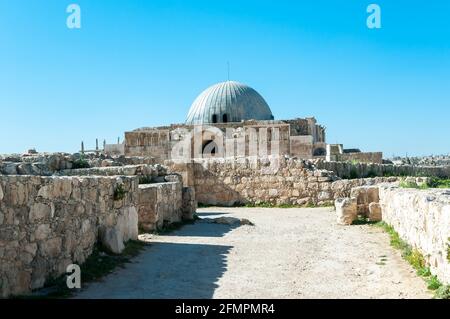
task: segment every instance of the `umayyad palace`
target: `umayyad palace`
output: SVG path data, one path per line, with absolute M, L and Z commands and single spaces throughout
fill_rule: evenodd
M 223 157 L 233 156 L 272 155 L 286 155 L 305 159 L 322 158 L 334 161 L 356 160 L 362 162 L 382 163 L 382 152 L 363 153 L 358 149 L 344 149 L 342 144 L 326 144 L 325 128 L 317 123 L 314 117 L 279 120 L 275 119 L 269 106 L 261 95 L 254 89 L 244 84 L 233 81 L 226 81 L 212 86 L 203 91 L 194 101 L 190 109 L 185 124 L 172 124 L 168 126 L 140 128 L 129 132 L 125 132 L 125 141 L 121 144 L 115 144 L 105 145 L 105 153 L 122 154 L 128 156 L 150 156 L 159 161 L 169 160 L 178 155 L 178 148 L 185 147 L 184 156 L 194 159 L 200 157 L 218 156 Z

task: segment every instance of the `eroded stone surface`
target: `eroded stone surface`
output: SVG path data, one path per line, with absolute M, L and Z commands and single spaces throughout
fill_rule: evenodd
M 425 258 L 433 274 L 437 275 L 440 280 L 445 283 L 450 284 L 450 262 L 448 258 L 450 243 L 450 190 L 432 189 L 426 190 L 408 189 L 400 188 L 390 185 L 380 185 L 380 202 L 383 220 L 390 225 L 397 231 L 401 238 L 420 251 Z
M 335 206 L 337 219 L 337 223 L 341 225 L 351 225 L 353 222 L 357 217 L 357 202 L 356 198 L 340 198 L 335 200 Z

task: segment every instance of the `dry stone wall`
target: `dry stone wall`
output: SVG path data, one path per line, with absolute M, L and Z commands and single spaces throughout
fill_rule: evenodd
M 362 178 L 379 176 L 377 177 L 396 176 L 424 176 L 444 178 L 450 178 L 450 166 L 425 166 L 403 165 L 385 164 L 363 163 L 339 162 L 328 162 L 321 160 L 313 162 L 317 168 L 332 171 L 340 178 Z
M 442 190 L 437 189 L 423 190 L 398 188 L 392 185 L 380 185 L 379 189 L 380 203 L 383 221 L 390 225 L 397 231 L 401 238 L 420 251 L 424 256 L 430 267 L 431 272 L 439 278 L 442 283 L 450 284 L 450 189 Z
M 87 153 L 83 155 L 78 153 L 74 154 L 60 153 L 33 153 L 31 154 L 24 154 L 0 155 L 0 174 L 7 175 L 30 175 L 49 176 L 54 174 L 65 175 L 88 175 L 89 170 L 78 169 L 81 162 L 85 166 L 95 169 L 105 167 L 116 167 L 137 165 L 142 166 L 146 166 L 155 165 L 156 161 L 151 157 L 141 157 L 111 156 L 100 153 Z M 106 171 L 113 172 L 114 170 Z
M 15 295 L 29 292 L 33 289 L 42 287 L 47 279 L 65 273 L 67 265 L 74 263 L 81 264 L 90 255 L 99 236 L 103 239 L 105 245 L 116 252 L 123 248 L 123 241 L 130 239 L 137 239 L 137 226 L 138 182 L 137 177 L 52 177 L 0 175 L 0 296 L 5 297 L 11 294 Z M 123 192 L 121 198 L 115 198 L 115 191 L 119 185 Z
M 98 167 L 79 169 L 74 169 L 62 170 L 55 175 L 62 176 L 127 176 L 146 176 L 157 181 L 159 177 L 163 177 L 167 175 L 167 169 L 163 166 L 158 164 L 152 165 L 140 164 L 142 165 L 128 165 L 120 166 L 102 167 Z
M 347 180 L 341 180 L 331 171 L 316 169 L 314 165 L 308 161 L 291 158 L 280 157 L 253 159 L 248 157 L 235 159 L 207 159 L 186 164 L 179 164 L 166 162 L 169 166 L 169 171 L 175 171 L 187 177 L 188 185 L 194 187 L 197 201 L 201 204 L 230 206 L 243 203 L 262 203 L 302 205 L 312 204 L 317 205 L 332 204 L 336 198 L 349 196 L 352 187 L 395 181 L 398 179 L 385 177 Z

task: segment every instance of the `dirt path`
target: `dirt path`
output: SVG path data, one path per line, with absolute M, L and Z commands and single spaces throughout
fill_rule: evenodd
M 388 236 L 376 227 L 367 225 L 349 226 L 336 226 L 334 214 L 330 208 L 300 209 L 253 208 L 208 208 L 198 210 L 201 217 L 219 217 L 228 214 L 234 217 L 250 219 L 256 226 L 243 225 L 239 227 L 201 222 L 186 226 L 170 235 L 147 238 L 152 244 L 127 267 L 107 276 L 102 282 L 92 283 L 78 294 L 77 298 L 431 298 L 422 279 L 416 276 L 414 271 L 389 244 Z

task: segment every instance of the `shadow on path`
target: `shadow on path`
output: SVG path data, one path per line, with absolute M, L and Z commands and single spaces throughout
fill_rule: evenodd
M 221 237 L 238 226 L 232 225 L 224 225 L 200 221 L 193 224 L 189 224 L 171 233 L 156 237 L 145 250 L 123 269 L 117 271 L 104 278 L 101 282 L 92 283 L 74 297 L 77 298 L 212 298 L 218 281 L 223 275 L 227 268 L 227 255 L 233 247 L 226 245 L 204 244 L 205 239 L 200 239 L 201 243 L 179 243 L 180 239 L 176 237 Z

